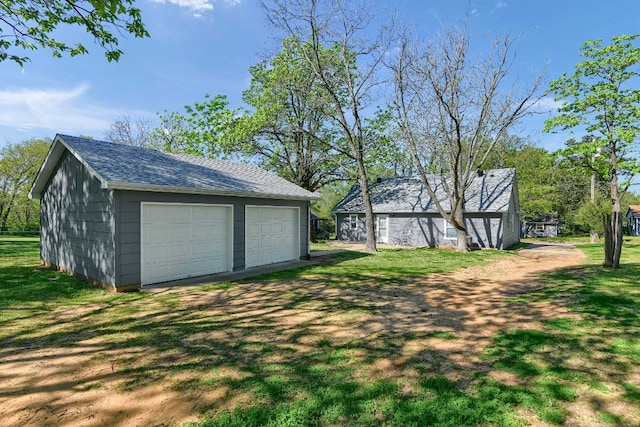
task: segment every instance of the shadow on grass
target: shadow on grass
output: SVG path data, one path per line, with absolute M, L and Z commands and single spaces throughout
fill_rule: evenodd
M 471 280 L 459 284 L 415 279 L 428 273 L 479 262 L 475 254 L 440 253 L 423 250 L 395 254 L 394 250 L 375 255 L 352 252 L 340 254 L 334 265 L 309 267 L 242 284 L 137 299 L 129 295 L 69 299 L 77 307 L 57 306 L 33 319 L 17 319 L 0 330 L 0 401 L 59 391 L 72 392 L 88 406 L 101 396 L 82 394 L 102 385 L 110 393 L 174 393 L 207 420 L 198 425 L 217 426 L 286 425 L 435 425 L 442 426 L 483 425 L 510 426 L 527 425 L 517 412 L 524 407 L 548 423 L 564 423 L 569 415 L 566 404 L 577 398 L 579 388 L 620 384 L 629 412 L 637 411 L 639 390 L 632 382 L 639 320 L 624 313 L 638 297 L 625 273 L 614 283 L 592 265 L 547 274 L 543 290 L 527 291 L 537 276 L 520 278 L 507 291 L 480 289 L 482 284 Z M 489 339 L 475 322 L 483 312 L 504 320 L 500 333 Z M 557 318 L 535 303 L 552 300 L 570 308 L 581 316 Z M 30 364 L 40 368 L 30 374 L 27 387 L 14 368 Z M 518 321 L 535 322 L 542 319 L 542 329 L 518 329 Z M 503 303 L 514 290 L 526 302 Z M 516 380 L 506 381 L 490 373 L 508 373 Z M 75 355 L 82 363 L 66 364 L 69 354 Z M 625 413 L 607 415 L 623 424 Z M 484 353 L 479 361 L 468 355 L 475 352 Z M 424 286 L 435 292 L 426 297 Z M 143 401 L 136 410 L 147 410 Z
M 0 256 L 4 258 L 21 258 L 26 256 L 37 255 L 39 254 L 39 238 L 11 238 L 3 237 L 0 241 Z
M 544 320 L 545 330 L 525 330 L 517 329 L 501 333 L 493 338 L 493 345 L 486 349 L 484 357 L 495 369 L 512 373 L 529 384 L 529 389 L 558 403 L 573 401 L 578 396 L 578 390 L 591 396 L 588 400 L 592 410 L 605 421 L 623 425 L 636 425 L 640 417 L 639 388 L 632 385 L 631 380 L 640 376 L 640 311 L 640 292 L 637 279 L 640 275 L 640 264 L 627 261 L 620 269 L 606 269 L 595 263 L 597 245 L 583 245 L 590 257 L 586 265 L 544 274 L 545 287 L 528 295 L 529 303 L 544 303 L 552 301 L 566 307 L 574 316 Z M 540 413 L 541 407 L 533 407 L 534 411 L 543 419 L 555 423 L 565 422 L 568 413 L 562 406 L 549 413 Z M 617 415 L 608 411 L 608 402 L 624 402 L 622 409 L 617 408 Z M 631 247 L 627 256 L 634 260 L 640 253 L 640 247 Z
M 45 276 L 24 283 L 32 296 L 13 298 L 14 312 L 22 312 L 21 304 L 41 300 L 46 308 L 35 316 L 9 319 L 0 333 L 0 360 L 6 368 L 0 375 L 0 401 L 72 390 L 79 399 L 94 399 L 81 393 L 103 387 L 113 393 L 131 392 L 162 383 L 188 401 L 212 425 L 399 425 L 433 423 L 441 425 L 518 425 L 511 406 L 464 389 L 469 385 L 448 380 L 440 372 L 422 368 L 431 360 L 443 360 L 446 365 L 454 365 L 455 352 L 431 347 L 418 353 L 415 358 L 399 363 L 409 342 L 423 345 L 428 339 L 453 340 L 473 315 L 461 309 L 447 308 L 440 299 L 428 300 L 416 284 L 396 279 L 405 274 L 423 275 L 438 269 L 455 268 L 435 252 L 413 250 L 408 260 L 402 261 L 402 254 L 390 251 L 378 256 L 354 252 L 340 253 L 333 265 L 303 272 L 308 278 L 295 283 L 280 280 L 260 281 L 229 287 L 149 297 L 140 301 L 128 295 L 103 296 L 89 287 L 89 296 L 80 295 L 85 285 L 71 277 L 60 277 L 69 283 L 69 293 L 51 291 Z M 387 285 L 390 275 L 398 285 L 374 291 L 350 280 L 365 277 L 374 286 Z M 37 364 L 25 387 L 16 367 Z M 23 277 L 28 271 L 5 266 L 6 277 Z M 460 257 L 461 262 L 478 263 L 477 259 Z M 68 364 L 70 354 L 80 363 Z M 83 366 L 106 366 L 85 371 Z M 433 284 L 443 290 L 447 283 Z M 444 318 L 450 319 L 445 326 L 439 323 Z M 55 304 L 66 299 L 67 304 Z
M 309 265 L 277 272 L 262 274 L 257 276 L 253 276 L 245 281 L 260 281 L 275 280 L 295 278 L 299 278 L 314 272 L 318 270 L 318 266 L 313 264 Z M 320 257 L 312 258 L 312 260 L 320 264 L 321 266 L 334 265 L 344 262 L 361 259 L 367 257 L 373 256 L 373 254 L 364 252 L 345 250 L 344 251 Z
M 95 291 L 95 287 L 63 274 L 42 268 L 36 267 L 0 267 L 0 308 L 9 309 L 29 303 L 45 303 L 73 299 Z
M 3 237 L 0 241 L 0 309 L 6 310 L 32 303 L 40 304 L 58 301 L 69 301 L 95 291 L 95 287 L 58 272 L 38 267 L 39 251 L 39 238 L 11 238 Z
M 462 268 L 485 263 L 494 259 L 515 254 L 515 251 L 502 251 L 488 250 L 465 253 L 460 253 L 453 251 L 425 248 L 416 250 L 398 249 L 382 249 L 376 254 L 348 250 L 317 259 L 321 265 L 312 265 L 290 270 L 267 274 L 251 278 L 250 280 L 281 280 L 285 279 L 310 278 L 318 280 L 338 286 L 342 285 L 355 286 L 359 283 L 365 283 L 369 286 L 377 287 L 396 284 L 412 278 L 428 276 L 430 274 L 448 272 Z

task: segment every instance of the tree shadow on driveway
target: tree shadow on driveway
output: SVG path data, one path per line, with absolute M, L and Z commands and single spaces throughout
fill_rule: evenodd
M 574 334 L 573 327 L 583 314 L 568 309 L 573 283 L 552 293 L 541 274 L 555 274 L 553 284 L 582 273 L 584 278 L 593 273 L 555 255 L 528 253 L 500 259 L 485 266 L 425 276 L 381 278 L 363 271 L 332 277 L 330 271 L 322 274 L 311 268 L 292 277 L 248 281 L 217 289 L 206 287 L 152 297 L 95 301 L 76 307 L 57 307 L 33 320 L 17 319 L 2 332 L 0 356 L 0 415 L 10 425 L 55 423 L 60 424 L 144 424 L 178 422 L 210 416 L 213 425 L 250 424 L 406 425 L 411 423 L 442 425 L 507 425 L 524 416 L 556 423 L 572 418 L 565 405 L 576 398 L 574 383 L 603 380 L 574 363 L 577 357 L 596 366 L 605 353 L 592 351 L 592 339 Z M 638 370 L 630 363 L 615 382 L 631 385 Z M 634 389 L 629 386 L 624 392 L 633 397 Z

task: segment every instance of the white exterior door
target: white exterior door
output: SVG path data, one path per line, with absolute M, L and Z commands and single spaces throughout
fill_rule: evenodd
M 232 270 L 232 206 L 193 204 L 141 203 L 141 285 L 199 276 Z
M 376 237 L 378 243 L 388 243 L 388 215 L 376 215 Z
M 246 237 L 245 268 L 299 259 L 300 249 L 299 208 L 293 207 L 258 206 L 246 206 Z

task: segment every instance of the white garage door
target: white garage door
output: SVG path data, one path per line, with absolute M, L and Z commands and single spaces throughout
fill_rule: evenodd
M 227 271 L 232 269 L 231 207 L 216 205 L 141 203 L 141 281 L 142 285 Z
M 249 206 L 246 209 L 246 254 L 245 263 L 246 267 L 250 267 L 275 263 L 298 259 L 300 255 L 299 214 L 299 208 L 281 207 Z

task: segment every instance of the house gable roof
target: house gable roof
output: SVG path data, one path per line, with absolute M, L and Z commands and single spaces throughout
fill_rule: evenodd
M 525 223 L 530 224 L 540 223 L 553 225 L 559 223 L 559 219 L 558 214 L 554 213 L 547 214 L 540 214 L 529 218 L 525 218 Z
M 628 213 L 631 212 L 634 218 L 640 218 L 640 205 L 630 205 L 628 211 L 627 215 L 628 217 Z
M 57 135 L 29 193 L 30 197 L 39 199 L 64 152 L 68 151 L 84 165 L 101 183 L 102 187 L 107 189 L 183 193 L 300 200 L 318 200 L 319 196 L 256 166 L 204 158 L 182 154 L 164 153 L 156 150 L 64 135 Z
M 416 177 L 380 179 L 370 187 L 370 194 L 373 211 L 377 213 L 399 213 L 438 212 L 435 204 L 424 187 L 420 178 Z M 472 183 L 465 193 L 465 212 L 504 212 L 508 210 L 516 182 L 514 169 L 486 170 L 482 176 L 475 175 Z M 345 197 L 333 208 L 332 213 L 360 213 L 365 211 L 360 186 L 356 183 Z M 451 207 L 440 175 L 428 175 L 427 179 L 434 189 L 437 197 L 445 210 L 450 211 Z M 516 199 L 516 209 L 519 209 L 519 203 Z

